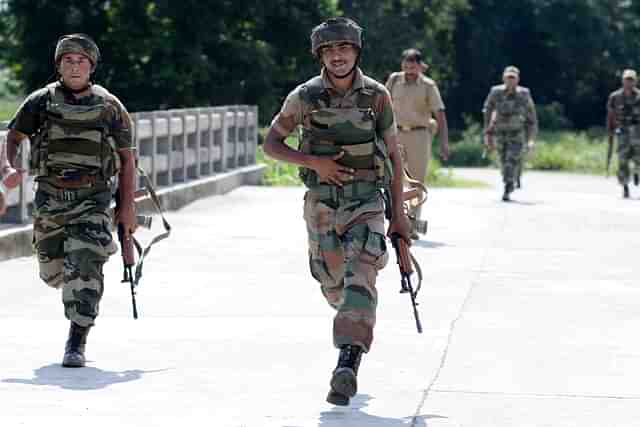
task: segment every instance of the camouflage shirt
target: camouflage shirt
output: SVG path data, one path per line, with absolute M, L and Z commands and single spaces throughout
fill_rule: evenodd
M 365 88 L 365 81 L 369 87 L 374 87 L 376 94 L 373 104 L 376 123 L 376 130 L 379 137 L 383 139 L 388 136 L 395 136 L 397 132 L 390 95 L 385 86 L 363 74 L 361 70 L 357 67 L 355 78 L 351 89 L 345 93 L 341 93 L 333 86 L 324 69 L 321 73 L 323 85 L 329 91 L 331 108 L 351 108 L 356 106 L 359 92 Z M 272 128 L 284 137 L 292 133 L 299 124 L 309 130 L 310 126 L 309 119 L 313 106 L 303 101 L 301 94 L 305 83 L 295 88 L 287 97 L 280 112 L 276 115 L 272 122 Z
M 529 89 L 521 86 L 517 86 L 515 92 L 507 91 L 506 85 L 503 84 L 492 87 L 485 101 L 483 111 L 485 119 L 485 127 L 489 126 L 494 112 L 496 112 L 494 122 L 492 125 L 496 131 L 526 131 L 528 135 L 536 135 L 538 127 L 535 105 L 532 99 Z
M 607 110 L 614 113 L 616 122 L 615 126 L 618 128 L 622 128 L 640 124 L 640 89 L 634 88 L 632 93 L 629 97 L 624 94 L 624 90 L 621 88 L 610 94 L 607 103 Z
M 18 109 L 8 127 L 29 136 L 36 134 L 44 125 L 46 106 L 50 96 L 49 91 L 46 87 L 35 91 L 29 95 Z M 132 131 L 132 121 L 129 114 L 118 98 L 109 93 L 105 99 L 106 107 L 106 123 L 110 123 L 108 136 L 114 137 L 117 149 L 135 149 Z M 65 103 L 76 105 L 97 105 L 100 101 L 100 97 L 92 94 L 77 99 L 73 94 L 62 87 L 65 95 Z

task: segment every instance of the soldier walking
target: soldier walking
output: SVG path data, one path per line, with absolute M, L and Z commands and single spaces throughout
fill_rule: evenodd
M 58 80 L 30 94 L 18 110 L 10 123 L 7 138 L 7 154 L 10 167 L 14 167 L 19 146 L 28 137 L 31 142 L 31 169 L 37 184 L 34 205 L 34 241 L 38 259 L 40 278 L 52 288 L 61 289 L 65 316 L 71 322 L 62 365 L 66 367 L 81 367 L 85 365 L 85 346 L 88 334 L 99 312 L 99 305 L 104 289 L 103 265 L 117 249 L 112 237 L 112 221 L 108 211 L 112 196 L 111 189 L 113 177 L 118 176 L 121 208 L 116 219 L 123 226 L 127 237 L 136 229 L 134 201 L 136 151 L 132 136 L 132 123 L 129 115 L 119 100 L 104 88 L 92 82 L 91 78 L 100 58 L 98 47 L 92 39 L 82 33 L 62 36 L 57 42 L 54 59 Z
M 625 69 L 622 75 L 622 87 L 610 94 L 607 104 L 607 126 L 610 138 L 608 143 L 613 144 L 613 134 L 617 135 L 618 149 L 618 179 L 623 188 L 623 198 L 630 198 L 629 184 L 631 175 L 630 163 L 633 162 L 635 170 L 634 178 L 638 186 L 638 172 L 640 168 L 640 91 L 637 87 L 637 74 L 635 70 Z
M 514 66 L 507 66 L 503 73 L 503 84 L 492 87 L 485 101 L 483 110 L 486 139 L 489 150 L 497 147 L 501 166 L 501 170 L 504 186 L 503 201 L 510 201 L 510 195 L 514 190 L 522 170 L 523 156 L 525 150 L 533 150 L 538 130 L 538 124 L 535 106 L 528 88 L 519 86 L 520 70 Z
M 388 262 L 384 230 L 385 204 L 384 189 L 390 197 L 385 201 L 392 216 L 387 234 L 396 232 L 409 242 L 410 225 L 403 209 L 403 180 L 401 160 L 397 148 L 396 127 L 389 93 L 383 85 L 364 75 L 358 66 L 362 48 L 361 28 L 352 20 L 345 18 L 333 18 L 314 28 L 311 34 L 311 50 L 322 66 L 321 74 L 295 88 L 287 97 L 281 110 L 274 119 L 264 145 L 265 152 L 271 157 L 301 166 L 301 178 L 308 189 L 305 195 L 304 216 L 307 228 L 309 249 L 309 263 L 312 276 L 319 282 L 323 295 L 336 312 L 333 324 L 333 343 L 340 351 L 337 366 L 332 374 L 327 402 L 338 405 L 348 405 L 357 390 L 357 375 L 362 355 L 371 349 L 377 304 L 376 275 Z M 300 125 L 303 129 L 300 151 L 287 146 L 283 140 Z

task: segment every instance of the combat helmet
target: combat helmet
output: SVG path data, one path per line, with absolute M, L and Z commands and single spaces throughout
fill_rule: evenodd
M 78 33 L 61 36 L 57 43 L 54 56 L 54 61 L 57 66 L 63 55 L 69 53 L 75 53 L 84 55 L 91 61 L 94 71 L 100 58 L 100 53 L 97 45 L 87 34 Z
M 362 47 L 362 28 L 354 21 L 348 18 L 342 17 L 337 17 L 330 19 L 315 27 L 312 31 L 310 36 L 311 42 L 311 51 L 314 56 L 318 57 L 319 50 L 323 47 L 334 43 L 345 42 L 349 43 L 361 49 Z

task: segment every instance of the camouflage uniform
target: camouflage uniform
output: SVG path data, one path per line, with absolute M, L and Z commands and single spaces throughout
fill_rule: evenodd
M 388 261 L 384 230 L 384 202 L 380 189 L 371 183 L 360 181 L 357 174 L 353 183 L 345 184 L 342 188 L 308 178 L 309 170 L 303 170 L 302 174 L 309 189 L 305 196 L 304 217 L 307 227 L 309 250 L 309 263 L 312 276 L 320 283 L 322 292 L 327 301 L 337 312 L 334 319 L 333 338 L 335 346 L 356 345 L 362 347 L 366 353 L 371 347 L 376 316 L 377 297 L 376 284 L 377 273 Z M 337 92 L 323 69 L 321 76 L 299 86 L 288 95 L 281 110 L 272 123 L 272 128 L 285 136 L 289 131 L 281 127 L 284 122 L 289 130 L 300 124 L 303 128 L 303 152 L 305 139 L 310 132 L 314 106 L 305 93 L 308 85 L 317 85 L 320 78 L 323 91 L 324 106 L 337 114 L 325 119 L 348 131 L 353 125 L 349 118 L 340 116 L 340 109 L 354 108 L 361 105 L 363 97 L 371 97 L 375 132 L 380 143 L 384 145 L 383 137 L 397 133 L 389 94 L 385 87 L 356 69 L 356 76 L 351 90 L 344 94 Z M 344 160 L 348 158 L 352 165 L 368 157 L 363 151 L 371 149 L 368 144 L 337 148 L 346 150 Z M 326 154 L 337 153 L 336 146 L 328 144 Z M 324 120 L 316 115 L 313 120 Z
M 615 115 L 619 165 L 618 174 L 618 179 L 621 185 L 628 185 L 630 180 L 631 174 L 630 162 L 634 162 L 636 173 L 640 170 L 640 89 L 634 87 L 630 96 L 626 96 L 622 88 L 610 94 L 607 104 L 607 109 Z
M 494 111 L 496 112 L 495 120 L 492 131 L 499 155 L 503 180 L 506 185 L 513 186 L 517 180 L 522 169 L 523 155 L 527 147 L 527 140 L 537 133 L 537 119 L 535 107 L 529 89 L 517 85 L 515 92 L 508 92 L 505 84 L 492 87 L 484 105 L 485 124 L 488 124 Z
M 64 170 L 58 168 L 49 170 L 44 174 L 36 171 L 37 189 L 34 204 L 34 243 L 39 262 L 41 279 L 52 288 L 62 288 L 62 298 L 66 317 L 74 323 L 83 327 L 92 326 L 99 311 L 99 305 L 104 289 L 103 265 L 117 249 L 111 234 L 112 225 L 108 210 L 111 199 L 111 175 L 103 176 L 93 168 L 82 165 L 82 154 L 78 154 L 76 146 L 76 154 L 58 153 L 57 164 L 66 163 Z M 61 84 L 55 83 L 47 87 L 33 92 L 19 108 L 9 127 L 31 137 L 32 143 L 46 128 L 50 147 L 63 141 L 84 141 L 82 133 L 74 132 L 50 124 L 47 118 L 47 104 L 51 105 L 52 97 L 56 98 L 54 103 L 87 107 L 104 105 L 101 119 L 113 144 L 112 149 L 134 149 L 131 119 L 125 108 L 116 97 L 97 85 L 91 86 L 91 95 L 77 99 Z M 73 178 L 90 176 L 83 184 L 69 188 L 65 182 L 69 177 Z M 109 161 L 107 154 L 103 160 L 87 155 L 89 163 Z M 51 154 L 48 160 L 53 162 L 56 154 Z

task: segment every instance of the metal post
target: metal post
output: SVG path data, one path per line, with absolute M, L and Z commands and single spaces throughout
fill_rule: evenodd
M 221 124 L 220 152 L 220 171 L 223 172 L 227 170 L 227 157 L 228 137 L 227 114 L 227 108 L 223 106 L 220 110 Z
M 195 145 L 195 154 L 196 164 L 194 178 L 196 179 L 200 178 L 201 174 L 201 166 L 202 168 L 201 161 L 201 131 L 202 133 L 200 116 L 201 108 L 196 108 L 192 110 L 196 117 L 196 122 Z
M 209 121 L 209 135 L 207 143 L 208 155 L 209 175 L 215 175 L 214 163 L 215 161 L 213 152 L 215 143 L 215 138 L 214 117 L 216 109 L 214 108 L 206 108 L 206 113 L 208 117 Z
M 167 160 L 168 174 L 167 185 L 170 186 L 173 184 L 173 138 L 172 119 L 172 115 L 170 111 L 166 112 L 167 124 L 167 139 L 168 145 Z

